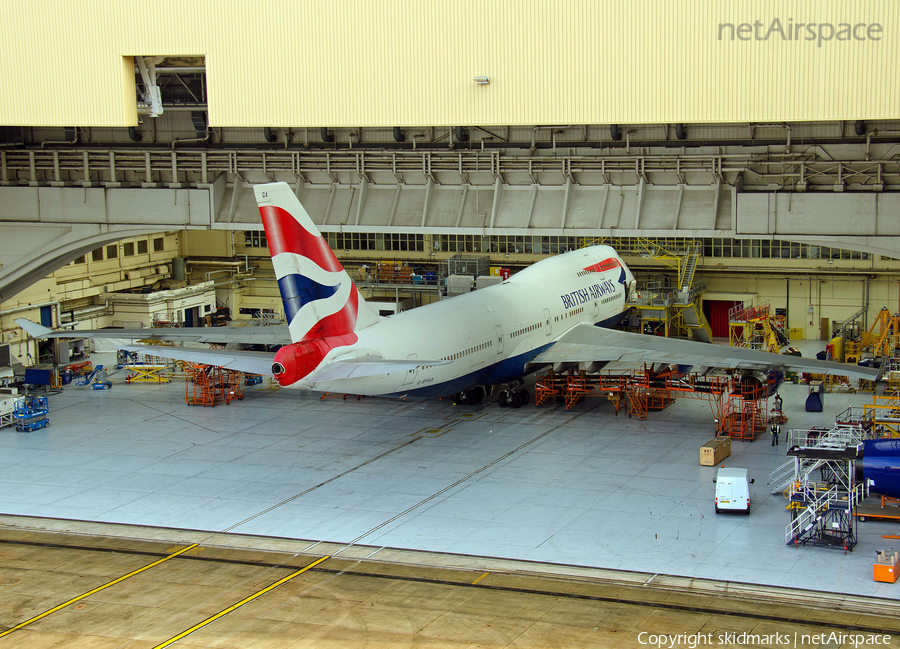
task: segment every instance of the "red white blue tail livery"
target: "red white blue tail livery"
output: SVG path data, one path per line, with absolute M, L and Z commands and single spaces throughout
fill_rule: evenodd
M 256 186 L 255 190 L 291 335 L 291 340 L 295 342 L 352 334 L 355 330 L 375 323 L 379 319 L 366 306 L 354 284 L 288 185 L 281 184 Z

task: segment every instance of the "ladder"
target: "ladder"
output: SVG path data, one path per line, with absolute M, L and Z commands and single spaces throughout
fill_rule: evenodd
M 694 242 L 691 249 L 686 256 L 684 265 L 682 266 L 678 281 L 678 288 L 681 290 L 690 290 L 697 263 L 697 260 L 700 254 L 700 242 Z
M 771 492 L 773 496 L 784 492 L 789 487 L 791 483 L 795 481 L 796 472 L 795 467 L 795 460 L 792 458 L 772 471 L 768 477 L 767 485 L 774 485 Z

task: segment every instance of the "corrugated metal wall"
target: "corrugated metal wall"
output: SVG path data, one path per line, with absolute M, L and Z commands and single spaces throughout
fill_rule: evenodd
M 126 126 L 137 123 L 129 71 L 132 55 L 206 55 L 210 124 L 217 126 L 392 126 L 530 124 L 721 122 L 881 119 L 900 118 L 900 5 L 893 0 L 758 0 L 752 3 L 727 0 L 631 0 L 624 2 L 593 0 L 232 0 L 186 3 L 175 0 L 37 0 L 26 3 L 0 2 L 0 125 Z M 774 18 L 789 23 L 881 24 L 880 40 L 783 41 L 776 33 L 767 40 L 730 40 L 724 23 L 770 25 Z M 491 85 L 478 87 L 472 77 L 488 75 Z

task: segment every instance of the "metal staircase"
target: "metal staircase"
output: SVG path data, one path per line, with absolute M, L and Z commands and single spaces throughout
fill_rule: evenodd
M 681 311 L 685 328 L 689 330 L 695 339 L 704 342 L 711 343 L 713 338 L 711 328 L 697 300 L 693 301 Z
M 791 545 L 811 545 L 851 550 L 856 544 L 856 520 L 852 513 L 866 494 L 866 485 L 855 483 L 855 461 L 864 436 L 863 425 L 837 424 L 830 429 L 790 430 L 788 434 L 788 454 L 793 457 L 770 474 L 768 484 L 773 485 L 773 494 L 783 491 L 789 500 L 787 508 L 791 513 L 791 521 L 785 530 L 785 543 Z M 815 480 L 813 474 L 818 470 L 820 480 Z
M 699 242 L 693 242 L 692 246 L 687 254 L 684 258 L 684 262 L 681 266 L 678 281 L 678 285 L 679 289 L 685 291 L 690 290 L 701 249 Z
M 796 459 L 792 458 L 778 467 L 770 473 L 767 485 L 773 486 L 771 490 L 772 495 L 784 494 L 787 495 L 789 488 L 796 483 L 798 475 L 805 477 L 821 467 L 821 460 L 813 460 L 801 459 L 799 468 L 798 469 Z
M 867 495 L 864 483 L 856 485 L 849 491 L 842 491 L 838 485 L 824 486 L 813 483 L 800 484 L 791 492 L 792 502 L 795 495 L 801 497 L 804 506 L 792 509 L 797 513 L 785 530 L 785 543 L 789 545 L 813 545 L 851 550 L 856 544 L 855 520 L 852 513 L 857 506 Z

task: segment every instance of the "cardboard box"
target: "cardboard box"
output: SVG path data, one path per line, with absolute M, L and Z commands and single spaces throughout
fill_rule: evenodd
M 726 436 L 721 436 L 713 439 L 701 446 L 700 453 L 700 464 L 704 466 L 714 466 L 731 455 L 731 438 Z

